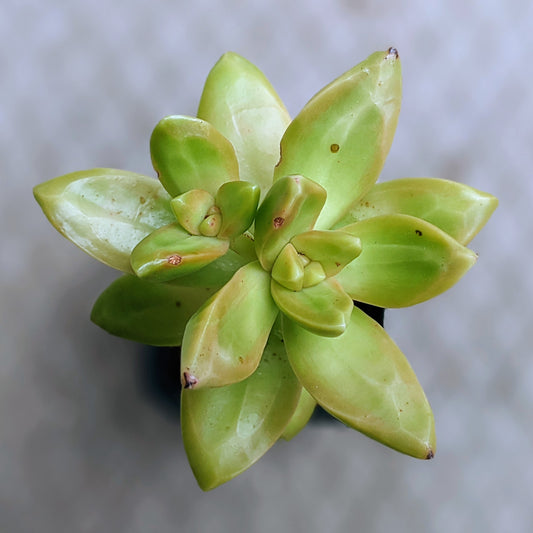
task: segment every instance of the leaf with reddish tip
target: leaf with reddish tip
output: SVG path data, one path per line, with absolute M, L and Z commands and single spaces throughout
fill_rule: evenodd
M 109 333 L 131 340 L 145 344 L 159 346 L 180 346 L 187 321 L 213 293 L 213 289 L 180 287 L 162 283 L 151 283 L 132 275 L 126 275 L 117 279 L 99 296 L 92 309 L 91 320 Z
M 154 230 L 173 221 L 174 217 L 169 204 L 170 198 L 159 182 L 153 178 L 122 170 L 97 168 L 67 174 L 42 183 L 34 188 L 35 197 L 51 224 L 64 236 L 88 254 L 107 265 L 127 273 L 131 273 L 130 258 L 131 252 L 138 243 Z
M 256 371 L 244 381 L 223 387 L 188 390 L 183 390 L 181 401 L 181 423 L 184 445 L 191 466 L 198 483 L 203 490 L 210 490 L 232 479 L 255 463 L 279 438 L 296 408 L 301 388 L 287 360 L 282 341 L 275 335 L 271 335 L 265 348 L 263 358 Z
M 136 275 L 146 280 L 160 282 L 173 280 L 179 277 L 188 275 L 204 267 L 226 253 L 229 247 L 228 241 L 223 241 L 216 238 L 190 235 L 177 222 L 155 230 L 135 247 L 131 255 L 131 265 Z
M 181 364 L 181 375 L 188 374 L 197 380 L 196 388 L 207 387 L 218 387 L 241 381 L 250 375 L 258 365 L 270 332 L 279 311 L 270 294 L 270 275 L 261 268 L 257 261 L 248 264 L 238 270 L 229 282 L 206 302 L 190 320 L 186 328 L 182 347 Z
M 212 124 L 196 118 L 177 115 L 164 118 L 156 125 L 150 140 L 150 147 L 152 162 L 161 182 L 170 195 L 174 197 L 193 189 L 202 189 L 214 196 L 221 185 L 226 182 L 239 179 L 238 163 L 232 145 Z
M 293 369 L 301 383 L 324 409 L 349 426 L 394 449 L 417 458 L 426 459 L 433 457 L 435 449 L 434 421 L 432 412 L 423 390 L 407 360 L 382 327 L 358 308 L 353 309 L 349 325 L 344 334 L 335 338 L 320 337 L 311 333 L 284 317 L 282 321 L 285 346 Z
M 396 51 L 391 49 L 387 52 L 376 52 L 327 86 L 311 99 L 288 127 L 281 141 L 281 159 L 275 170 L 274 180 L 293 174 L 302 174 L 323 186 L 327 192 L 327 201 L 315 226 L 319 229 L 328 229 L 339 220 L 355 201 L 369 190 L 378 178 L 391 145 L 399 114 L 401 98 L 401 75 L 400 62 Z
M 278 255 L 286 244 L 297 234 L 312 229 L 326 200 L 326 191 L 318 184 L 302 176 L 289 176 L 276 181 L 263 201 L 257 212 L 255 223 L 255 245 L 257 255 L 264 269 L 270 271 Z
M 404 178 L 376 184 L 362 199 L 355 204 L 341 221 L 335 225 L 339 228 L 368 218 L 388 214 L 405 214 L 420 218 L 438 227 L 463 245 L 467 245 L 486 223 L 498 205 L 498 200 L 493 196 L 463 184 L 447 180 L 434 178 Z
M 353 308 L 353 301 L 343 290 L 334 278 L 329 278 L 314 286 L 305 288 L 301 291 L 295 292 L 285 288 L 273 279 L 271 283 L 272 296 L 278 307 L 289 319 L 293 320 L 303 327 L 316 334 L 331 337 L 339 336 L 344 332 Z
M 241 179 L 259 185 L 264 196 L 272 184 L 273 169 L 279 158 L 279 146 L 283 133 L 290 121 L 289 115 L 283 104 L 269 82 L 260 70 L 244 58 L 231 52 L 223 55 L 208 75 L 199 105 L 198 116 L 215 126 L 234 146 L 238 159 Z
M 362 254 L 341 271 L 336 277 L 346 291 L 353 299 L 376 306 L 386 308 L 410 306 L 427 300 L 440 294 L 455 284 L 476 261 L 476 254 L 463 246 L 437 227 L 421 219 L 407 215 L 396 214 L 370 218 L 341 229 L 360 238 L 362 245 Z

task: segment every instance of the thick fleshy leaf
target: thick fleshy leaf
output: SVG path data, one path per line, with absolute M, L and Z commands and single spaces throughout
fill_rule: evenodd
M 257 255 L 264 269 L 270 271 L 278 255 L 286 244 L 296 235 L 305 231 L 312 229 L 326 200 L 326 192 L 320 185 L 302 176 L 288 176 L 277 181 L 272 187 L 263 201 L 257 212 L 255 224 L 255 245 Z
M 300 258 L 298 253 L 292 244 L 288 243 L 282 250 L 275 261 L 271 274 L 273 279 L 284 287 L 292 291 L 298 291 L 303 288 L 304 270 L 304 266 Z
M 361 200 L 356 203 L 336 226 L 340 228 L 358 221 L 381 215 L 397 213 L 411 215 L 427 221 L 443 230 L 463 245 L 467 245 L 486 223 L 498 205 L 498 200 L 493 196 L 463 184 L 447 180 L 434 178 L 404 178 L 376 184 Z
M 271 284 L 272 296 L 278 307 L 287 317 L 296 322 L 301 326 L 318 335 L 333 337 L 341 335 L 346 329 L 353 307 L 353 303 L 351 299 L 342 289 L 338 282 L 334 278 L 324 280 L 320 283 L 297 292 L 287 289 L 272 279 Z
M 427 300 L 440 294 L 455 284 L 476 261 L 476 254 L 463 246 L 437 227 L 421 219 L 407 215 L 385 215 L 378 217 L 370 218 L 341 229 L 360 238 L 362 245 L 362 254 L 338 274 L 337 278 L 345 290 L 353 299 L 379 307 L 390 308 L 410 306 Z
M 288 441 L 295 437 L 306 425 L 310 419 L 314 411 L 317 404 L 316 400 L 308 393 L 306 389 L 302 387 L 302 391 L 295 411 L 284 431 L 283 430 L 282 438 Z
M 196 118 L 177 115 L 164 118 L 156 125 L 150 140 L 150 148 L 153 166 L 166 190 L 174 197 L 193 189 L 202 189 L 214 196 L 221 185 L 226 182 L 240 179 L 238 165 L 234 150 L 231 144 L 212 124 Z
M 282 341 L 276 335 L 271 335 L 260 364 L 256 371 L 244 381 L 224 387 L 195 390 L 183 390 L 181 402 L 181 422 L 184 446 L 191 466 L 198 483 L 203 490 L 210 490 L 233 478 L 256 462 L 278 439 L 292 416 L 297 404 L 301 388 L 287 360 Z
M 188 275 L 180 277 L 168 282 L 169 284 L 188 287 L 220 288 L 226 284 L 241 267 L 250 262 L 250 259 L 244 258 L 230 249 L 225 254 L 203 268 Z
M 260 264 L 256 261 L 241 268 L 226 285 L 207 301 L 190 320 L 185 331 L 181 359 L 181 375 L 184 386 L 192 388 L 211 387 L 218 387 L 241 381 L 254 372 L 258 365 L 270 332 L 279 311 L 270 294 L 270 275 L 261 268 Z
M 160 283 L 151 283 L 132 275 L 126 275 L 117 279 L 99 296 L 92 309 L 91 318 L 93 322 L 111 334 L 145 344 L 159 346 L 180 346 L 187 321 L 213 293 L 213 289 L 181 287 Z
M 282 135 L 290 121 L 289 115 L 280 99 L 262 72 L 250 62 L 238 55 L 232 52 L 224 54 L 208 75 L 199 106 L 198 116 L 212 124 L 233 144 L 238 158 L 241 179 L 258 185 L 264 195 L 272 183 L 273 169 L 279 158 L 279 148 Z
M 184 231 L 178 223 L 173 223 L 158 229 L 141 241 L 133 250 L 131 256 L 131 265 L 136 275 L 146 280 L 162 282 L 172 280 L 192 273 L 204 267 L 227 252 L 229 246 L 229 242 L 210 237 L 191 235 Z
M 345 266 L 356 258 L 361 252 L 361 244 L 358 238 L 349 233 L 341 231 L 317 230 L 301 233 L 297 235 L 291 240 L 291 244 L 296 248 L 299 253 L 303 254 L 311 260 L 319 262 L 323 268 L 327 277 L 333 276 L 340 272 Z
M 323 408 L 349 426 L 390 447 L 409 455 L 423 459 L 432 458 L 435 451 L 435 439 L 433 415 L 422 388 L 406 358 L 381 326 L 357 308 L 353 309 L 349 326 L 343 335 L 332 339 L 314 335 L 291 321 L 283 318 L 283 335 L 288 356 L 295 373 L 302 384 Z
M 219 234 L 219 238 L 232 238 L 244 232 L 252 225 L 256 212 L 259 200 L 260 190 L 258 186 L 246 181 L 238 181 L 234 182 L 229 182 L 221 186 L 216 196 L 216 204 L 219 209 L 222 216 L 222 223 Z
M 152 231 L 173 221 L 174 217 L 169 205 L 170 197 L 157 180 L 128 171 L 102 168 L 97 168 L 63 175 L 34 187 L 34 195 L 52 225 L 64 236 L 90 255 L 109 266 L 128 273 L 132 272 L 130 264 L 130 254 L 134 247 Z
M 395 48 L 385 52 L 377 52 L 331 83 L 314 96 L 288 127 L 281 142 L 281 158 L 274 175 L 275 180 L 290 174 L 302 174 L 323 186 L 327 192 L 327 201 L 316 225 L 317 229 L 329 229 L 339 220 L 356 200 L 369 190 L 378 178 L 391 145 L 399 114 L 401 98 L 401 71 L 399 58 Z
M 171 200 L 171 207 L 180 225 L 188 232 L 193 235 L 201 235 L 199 227 L 205 218 L 210 208 L 214 207 L 214 197 L 205 190 L 197 189 L 192 189 L 176 197 Z

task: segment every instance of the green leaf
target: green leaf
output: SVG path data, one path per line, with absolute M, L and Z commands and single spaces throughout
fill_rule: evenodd
M 303 254 L 312 261 L 319 262 L 323 268 L 324 272 L 327 277 L 333 276 L 340 272 L 345 266 L 356 258 L 361 252 L 361 245 L 360 240 L 349 233 L 341 231 L 313 230 L 296 235 L 291 241 L 292 245 L 296 248 L 299 253 Z
M 139 242 L 154 230 L 174 220 L 174 216 L 169 206 L 170 198 L 159 182 L 152 178 L 122 170 L 98 168 L 64 175 L 40 184 L 33 189 L 35 197 L 51 224 L 64 236 L 90 255 L 107 265 L 127 273 L 132 272 L 129 259 L 131 251 Z
M 238 163 L 231 143 L 211 124 L 202 120 L 191 117 L 177 115 L 164 118 L 156 125 L 150 140 L 150 148 L 153 165 L 163 185 L 173 198 L 192 189 L 202 189 L 214 196 L 221 185 L 226 182 L 239 179 Z
M 327 86 L 314 96 L 287 128 L 281 142 L 281 159 L 275 170 L 274 180 L 293 174 L 301 174 L 323 186 L 327 192 L 327 201 L 316 225 L 317 229 L 329 229 L 339 220 L 355 201 L 369 190 L 378 178 L 391 145 L 399 114 L 401 97 L 401 69 L 396 50 L 391 49 L 387 52 L 377 52 Z
M 440 294 L 455 284 L 475 262 L 477 257 L 475 253 L 461 245 L 446 233 L 424 220 L 407 215 L 385 215 L 378 217 L 370 218 L 341 229 L 360 238 L 362 245 L 362 254 L 338 274 L 337 278 L 345 290 L 353 299 L 380 307 L 389 308 L 410 306 L 427 300 Z
M 284 287 L 292 291 L 298 291 L 303 288 L 304 270 L 304 266 L 296 250 L 292 244 L 288 243 L 282 250 L 278 256 L 273 266 L 271 274 L 274 280 Z
M 320 185 L 302 176 L 289 176 L 276 181 L 263 201 L 257 212 L 255 224 L 255 245 L 257 255 L 264 269 L 270 271 L 278 255 L 284 247 L 295 235 L 313 228 L 326 199 L 326 192 Z
M 295 292 L 285 288 L 273 279 L 271 283 L 272 296 L 277 305 L 286 316 L 308 330 L 318 335 L 333 337 L 340 335 L 344 332 L 350 317 L 353 307 L 353 303 L 351 299 L 343 290 L 335 279 L 329 278 L 314 286 L 305 288 L 301 291 Z
M 432 412 L 423 391 L 408 361 L 380 325 L 358 309 L 354 307 L 348 327 L 343 335 L 331 339 L 312 334 L 291 321 L 283 318 L 283 335 L 288 356 L 294 371 L 301 383 L 324 409 L 349 426 L 394 449 L 417 458 L 426 459 L 433 457 L 435 446 L 434 422 Z
M 92 310 L 91 320 L 106 331 L 114 335 L 145 344 L 159 346 L 180 346 L 187 321 L 213 293 L 212 289 L 180 287 L 159 283 L 153 283 L 142 280 L 132 275 L 124 275 L 116 280 L 99 296 Z
M 260 190 L 258 186 L 245 181 L 240 181 L 236 182 L 229 182 L 221 186 L 216 195 L 216 204 L 219 209 L 222 216 L 222 225 L 219 234 L 219 238 L 232 238 L 243 233 L 252 225 L 256 212 L 259 200 Z
M 289 115 L 280 99 L 262 72 L 250 62 L 235 53 L 226 53 L 217 63 L 208 75 L 199 106 L 198 116 L 212 124 L 233 144 L 238 158 L 241 179 L 258 185 L 265 195 L 272 183 L 273 169 L 279 158 L 279 148 L 282 135 L 290 121 Z
M 498 200 L 493 196 L 460 183 L 436 178 L 404 178 L 377 184 L 361 199 L 357 202 L 336 226 L 340 228 L 358 221 L 377 216 L 397 213 L 418 217 L 438 227 L 463 245 L 467 245 L 486 223 L 498 205 Z
M 180 225 L 188 232 L 193 235 L 201 235 L 199 227 L 204 220 L 208 212 L 215 205 L 214 197 L 206 191 L 201 189 L 192 189 L 180 195 L 175 197 L 171 201 L 171 206 Z
M 227 252 L 229 245 L 228 241 L 224 241 L 211 237 L 190 235 L 177 223 L 173 223 L 154 231 L 139 243 L 131 253 L 131 265 L 136 275 L 146 280 L 162 282 L 167 281 L 190 274 L 204 267 Z
M 218 387 L 241 381 L 254 372 L 258 365 L 270 332 L 279 311 L 270 294 L 270 275 L 264 271 L 256 260 L 241 268 L 228 283 L 206 302 L 190 320 L 185 331 L 181 360 L 181 376 L 185 386 L 204 387 Z
M 223 255 L 199 270 L 185 276 L 179 277 L 167 283 L 178 286 L 213 288 L 217 289 L 224 286 L 242 266 L 250 262 L 250 260 L 242 257 L 230 249 Z
M 316 400 L 308 393 L 306 389 L 302 387 L 302 391 L 295 411 L 284 431 L 281 437 L 288 441 L 295 437 L 306 425 L 310 419 L 314 411 L 317 404 Z
M 271 335 L 258 368 L 250 377 L 239 383 L 223 387 L 194 390 L 183 390 L 181 402 L 181 422 L 184 446 L 195 477 L 203 490 L 210 490 L 232 479 L 255 463 L 278 439 L 292 416 L 297 404 L 301 388 L 288 363 L 282 341 L 276 335 Z

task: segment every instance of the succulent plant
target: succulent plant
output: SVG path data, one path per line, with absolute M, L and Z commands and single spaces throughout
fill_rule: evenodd
M 92 320 L 111 333 L 151 345 L 181 346 L 181 416 L 183 439 L 190 464 L 201 488 L 207 491 L 235 477 L 259 459 L 281 436 L 289 440 L 305 426 L 317 403 L 345 424 L 398 451 L 426 460 L 435 452 L 434 420 L 428 401 L 407 359 L 381 326 L 354 305 L 354 300 L 385 308 L 409 306 L 435 297 L 456 283 L 477 259 L 466 246 L 498 206 L 495 197 L 456 182 L 432 178 L 409 178 L 375 184 L 393 140 L 401 101 L 401 69 L 396 49 L 372 54 L 316 94 L 292 121 L 270 83 L 256 67 L 235 53 L 226 53 L 209 73 L 196 117 L 174 116 L 164 118 L 151 133 L 150 152 L 159 180 L 122 170 L 96 169 L 61 176 L 37 186 L 34 195 L 54 227 L 90 255 L 124 273 L 101 294 L 93 307 Z

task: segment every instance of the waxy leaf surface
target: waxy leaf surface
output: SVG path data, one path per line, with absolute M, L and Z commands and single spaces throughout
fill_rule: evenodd
M 316 334 L 331 337 L 340 335 L 344 332 L 350 317 L 353 307 L 352 299 L 344 291 L 335 279 L 331 278 L 323 281 L 318 284 L 296 292 L 285 288 L 273 279 L 271 283 L 272 296 L 278 307 L 287 317 L 296 322 L 301 326 Z
M 222 218 L 222 224 L 220 229 L 219 238 L 231 238 L 241 234 L 249 228 L 253 222 L 258 204 L 260 193 L 259 187 L 249 182 L 241 181 L 229 182 L 221 186 L 216 196 L 216 204 L 220 211 Z
M 107 265 L 127 273 L 132 272 L 130 261 L 130 253 L 138 243 L 154 230 L 171 222 L 175 219 L 169 205 L 170 197 L 157 180 L 131 172 L 112 169 L 97 168 L 89 170 L 71 173 L 45 182 L 34 188 L 34 195 L 52 225 L 64 236 L 90 255 Z
M 181 376 L 185 385 L 197 388 L 206 387 L 218 387 L 241 381 L 253 373 L 259 363 L 265 345 L 279 310 L 270 296 L 270 275 L 261 268 L 257 261 L 240 268 L 228 283 L 206 302 L 190 320 L 186 328 L 183 343 L 181 359 Z
M 180 287 L 162 283 L 151 283 L 132 275 L 124 275 L 116 280 L 99 296 L 92 309 L 91 320 L 109 333 L 144 344 L 158 346 L 180 346 L 187 321 L 213 293 L 213 289 Z
M 351 234 L 343 231 L 315 230 L 296 235 L 291 241 L 292 245 L 301 253 L 311 260 L 319 262 L 323 268 L 327 277 L 334 276 L 361 253 L 361 244 L 359 239 Z
M 323 186 L 327 192 L 327 201 L 316 225 L 317 229 L 328 229 L 343 216 L 350 206 L 374 184 L 380 173 L 391 145 L 399 114 L 401 98 L 401 75 L 400 62 L 396 51 L 392 49 L 387 52 L 377 52 L 327 86 L 314 96 L 290 124 L 281 140 L 281 158 L 274 175 L 275 180 L 291 174 L 302 174 Z
M 432 412 L 422 389 L 408 361 L 380 325 L 358 309 L 354 307 L 349 325 L 344 334 L 333 339 L 314 335 L 283 316 L 283 335 L 288 356 L 294 371 L 303 386 L 323 408 L 349 426 L 388 446 L 408 455 L 423 459 L 431 459 L 435 450 L 434 422 Z
M 244 58 L 234 53 L 226 53 L 217 63 L 208 75 L 199 106 L 198 117 L 214 125 L 234 146 L 239 163 L 240 179 L 254 183 L 260 187 L 264 195 L 272 184 L 273 170 L 279 159 L 279 148 L 282 135 L 290 121 L 289 114 L 269 82 L 260 70 Z
M 131 255 L 131 265 L 137 276 L 146 280 L 162 282 L 172 280 L 192 273 L 204 267 L 227 252 L 230 243 L 210 237 L 190 235 L 177 223 L 173 223 L 154 231 L 136 246 Z
M 302 387 L 301 394 L 295 411 L 288 424 L 283 431 L 282 438 L 286 440 L 290 440 L 296 436 L 306 425 L 310 419 L 314 411 L 317 404 L 316 400 L 308 393 L 306 389 Z
M 346 291 L 353 299 L 380 307 L 389 308 L 409 306 L 422 302 L 438 295 L 454 285 L 476 261 L 475 253 L 461 245 L 446 233 L 424 220 L 407 215 L 384 215 L 363 220 L 341 229 L 360 238 L 362 245 L 362 254 L 340 272 L 336 277 Z
M 257 256 L 266 271 L 271 269 L 278 255 L 291 238 L 300 233 L 312 229 L 326 200 L 326 192 L 319 184 L 301 176 L 288 176 L 277 181 L 271 188 L 257 211 L 255 226 L 255 245 Z
M 224 387 L 195 390 L 183 390 L 181 402 L 181 420 L 184 446 L 195 477 L 203 490 L 210 490 L 233 478 L 256 462 L 278 439 L 289 421 L 295 409 L 300 395 L 301 387 L 293 373 L 287 360 L 283 344 L 277 336 L 271 334 L 260 364 L 256 371 L 244 381 Z
M 364 197 L 353 206 L 347 214 L 336 226 L 340 228 L 358 221 L 377 216 L 396 213 L 410 215 L 420 218 L 438 227 L 463 245 L 467 245 L 486 223 L 498 205 L 498 200 L 493 196 L 460 183 L 436 178 L 404 178 L 376 184 Z
M 212 124 L 196 118 L 178 115 L 164 118 L 156 125 L 150 140 L 150 149 L 153 165 L 163 185 L 173 198 L 192 189 L 202 189 L 214 196 L 221 185 L 226 182 L 239 179 L 238 163 L 232 145 Z

